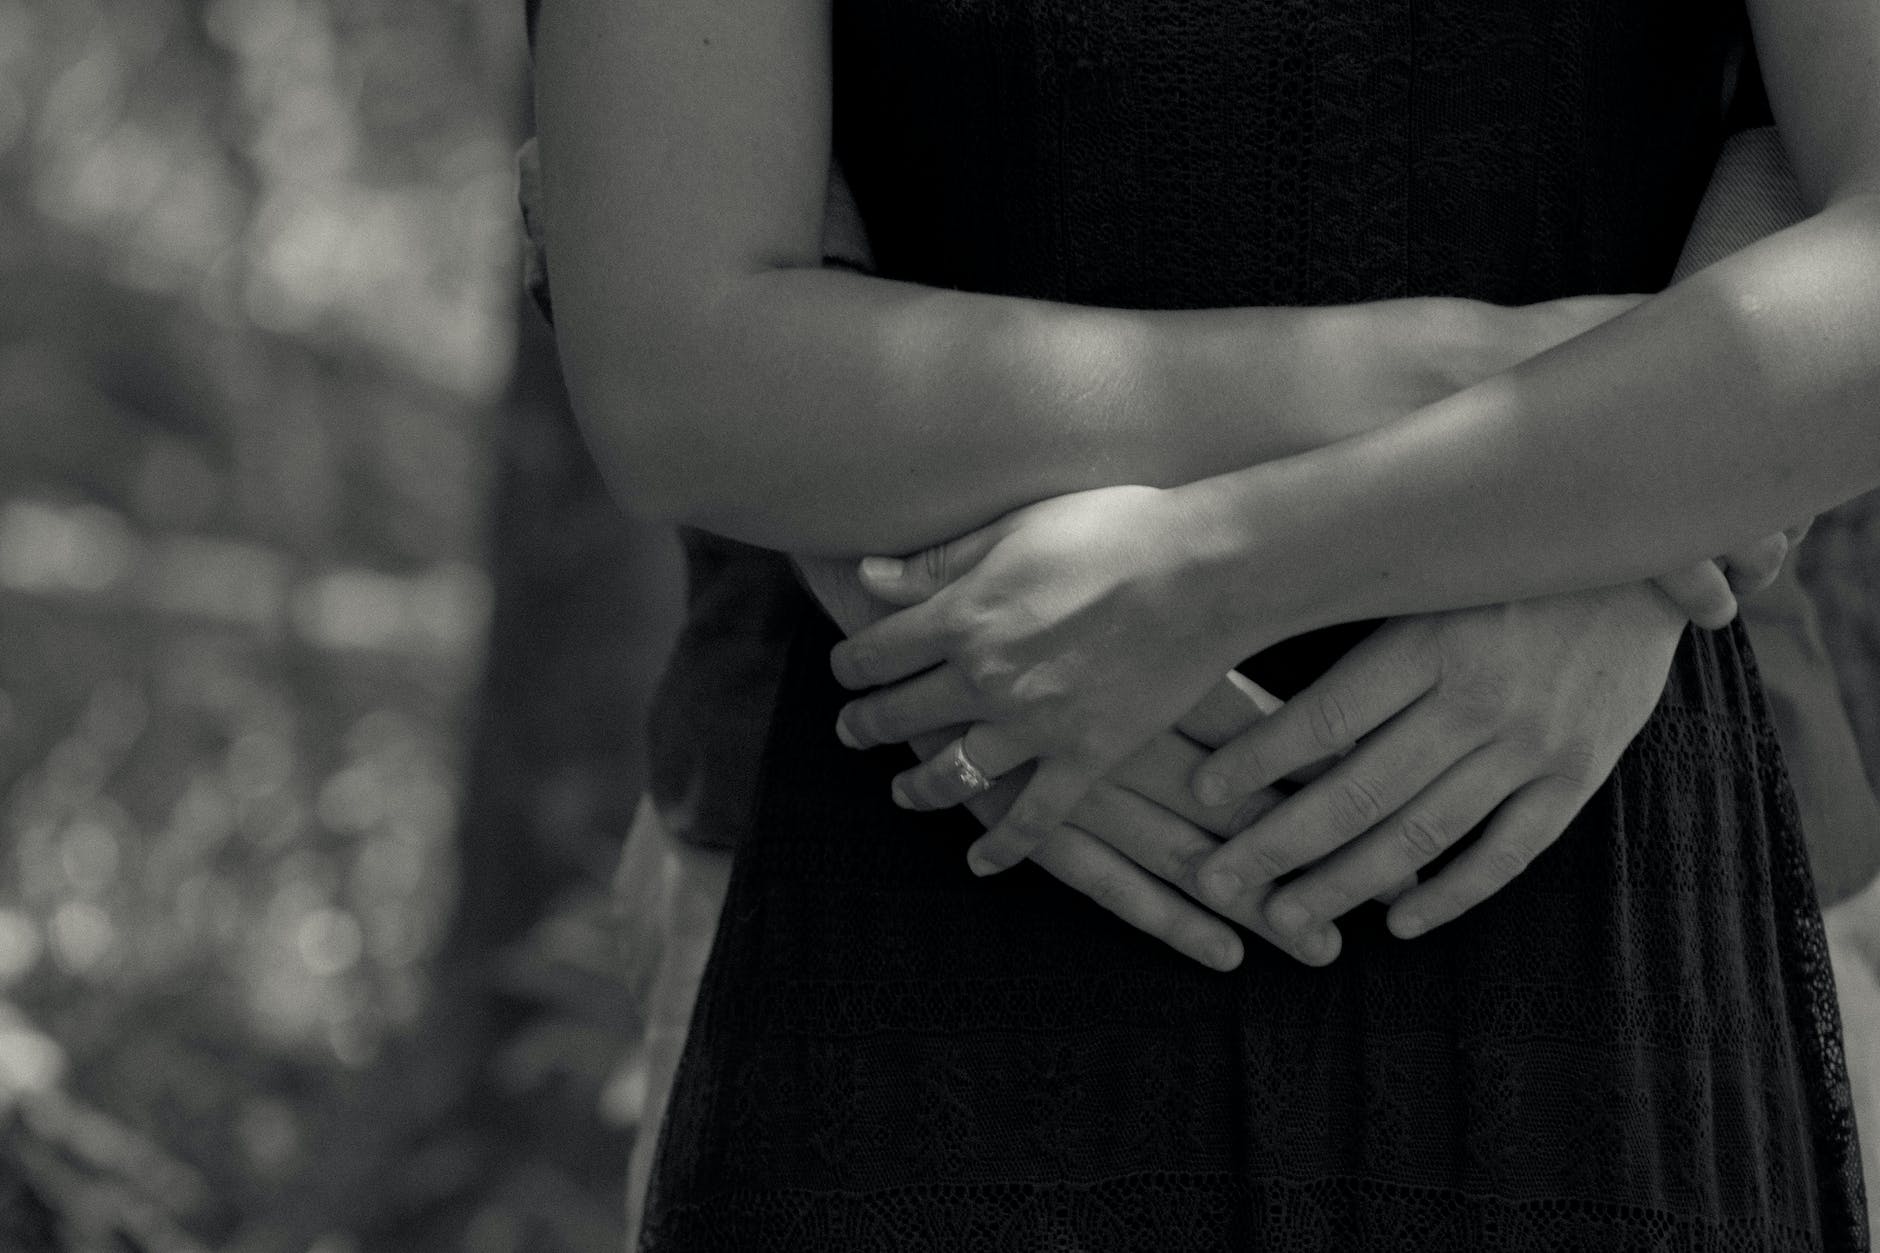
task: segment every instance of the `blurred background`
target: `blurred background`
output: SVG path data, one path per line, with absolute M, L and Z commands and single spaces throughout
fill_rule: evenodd
M 637 792 L 641 700 L 670 626 L 673 569 L 662 537 L 635 531 L 603 497 L 566 422 L 549 343 L 518 287 L 513 152 L 527 126 L 522 0 L 0 0 L 0 1128 L 0 1249 L 479 1250 L 617 1249 L 626 1144 L 640 1101 L 632 1012 L 607 912 L 608 875 Z M 500 682 L 484 684 L 491 620 L 499 621 Z
M 520 0 L 0 0 L 0 941 L 0 1250 L 615 1250 L 626 1147 L 644 1096 L 633 1005 L 608 912 L 608 876 L 638 792 L 642 704 L 672 628 L 677 574 L 666 536 L 631 524 L 606 500 L 569 424 L 545 330 L 520 295 L 512 152 L 529 127 Z M 1880 761 L 1880 622 L 1863 597 L 1880 544 L 1880 509 L 1862 502 L 1819 524 L 1804 552 L 1873 768 Z

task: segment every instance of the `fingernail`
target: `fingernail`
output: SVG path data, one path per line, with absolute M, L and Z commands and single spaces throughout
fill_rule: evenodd
M 1411 912 L 1406 912 L 1393 919 L 1391 928 L 1399 938 L 1406 939 L 1414 938 L 1427 930 L 1428 922 L 1422 915 Z
M 1321 964 L 1331 959 L 1336 943 L 1332 930 L 1328 927 L 1312 932 L 1300 942 L 1299 951 L 1303 959 L 1314 964 Z
M 1227 870 L 1216 870 L 1207 874 L 1203 885 L 1204 891 L 1211 903 L 1218 907 L 1225 907 L 1233 903 L 1242 892 L 1242 883 L 1237 874 Z
M 1309 911 L 1295 901 L 1283 898 L 1276 898 L 1269 903 L 1266 909 L 1267 920 L 1272 927 L 1284 933 L 1292 933 L 1302 931 L 1312 923 L 1313 919 Z
M 1242 954 L 1237 944 L 1222 939 L 1209 946 L 1209 959 L 1211 967 L 1222 972 L 1232 971 L 1239 964 Z
M 860 749 L 862 746 L 849 730 L 842 718 L 838 717 L 835 730 L 838 740 L 847 747 L 853 749 Z
M 914 807 L 911 798 L 900 780 L 897 779 L 891 783 L 891 797 L 895 805 L 904 809 L 910 809 Z
M 969 868 L 975 876 L 984 877 L 997 873 L 1004 868 L 991 858 L 976 850 L 968 852 L 967 860 Z
M 1213 806 L 1225 803 L 1229 797 L 1226 780 L 1218 774 L 1209 772 L 1199 775 L 1195 783 L 1195 793 L 1198 800 L 1205 805 Z
M 892 557 L 870 556 L 864 558 L 860 564 L 860 573 L 864 579 L 877 582 L 890 582 L 900 579 L 904 566 L 904 561 Z

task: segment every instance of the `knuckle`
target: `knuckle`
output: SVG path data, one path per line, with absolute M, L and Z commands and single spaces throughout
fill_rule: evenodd
M 1455 679 L 1450 690 L 1449 705 L 1454 714 L 1468 725 L 1500 725 L 1508 716 L 1513 706 L 1513 686 L 1510 675 L 1496 668 L 1481 668 Z
M 1515 840 L 1504 840 L 1495 843 L 1484 850 L 1484 864 L 1488 879 L 1496 890 L 1510 882 L 1524 872 L 1531 863 L 1535 851 L 1522 842 Z
M 1085 886 L 1085 893 L 1093 901 L 1110 912 L 1120 915 L 1128 915 L 1135 901 L 1129 882 L 1122 875 L 1112 872 L 1105 872 L 1093 876 Z
M 1452 841 L 1444 825 L 1421 813 L 1406 813 L 1393 823 L 1393 833 L 1399 841 L 1419 863 L 1426 862 L 1440 855 Z
M 1328 812 L 1333 822 L 1342 829 L 1357 832 L 1368 829 L 1382 817 L 1381 806 L 1376 788 L 1364 779 L 1351 775 L 1340 781 L 1328 796 Z
M 1278 878 L 1292 868 L 1286 858 L 1282 856 L 1279 850 L 1264 843 L 1251 843 L 1236 851 L 1242 879 L 1245 883 L 1268 883 Z
M 1307 709 L 1309 731 L 1316 746 L 1328 753 L 1340 751 L 1350 746 L 1353 741 L 1350 732 L 1351 722 L 1344 704 L 1336 693 L 1328 690 L 1319 693 L 1310 700 Z
M 1201 883 L 1201 875 L 1214 850 L 1205 849 L 1181 859 L 1175 873 L 1168 876 L 1169 881 L 1180 887 L 1186 894 L 1197 899 L 1202 898 Z
M 1109 830 L 1118 827 L 1123 821 L 1119 789 L 1107 781 L 1090 788 L 1072 809 L 1069 820 L 1073 825 Z
M 1144 867 L 1159 878 L 1170 883 L 1183 884 L 1191 882 L 1197 858 L 1176 844 L 1163 844 L 1147 858 L 1149 864 Z
M 949 654 L 961 653 L 976 635 L 983 621 L 982 613 L 969 598 L 956 594 L 956 589 L 944 589 L 931 601 L 934 627 L 943 645 Z
M 1549 760 L 1558 753 L 1565 741 L 1560 731 L 1549 724 L 1547 719 L 1534 710 L 1510 711 L 1504 719 L 1497 738 L 1523 760 L 1531 762 Z
M 1008 813 L 1003 823 L 1008 835 L 1026 848 L 1036 847 L 1047 839 L 1056 824 L 1044 806 L 1037 801 L 1021 799 Z
M 1604 772 L 1601 768 L 1603 755 L 1595 742 L 1585 736 L 1574 736 L 1556 746 L 1552 755 L 1552 774 L 1575 787 L 1593 786 L 1602 781 Z
M 1271 791 L 1263 789 L 1253 793 L 1240 802 L 1227 823 L 1227 829 L 1236 832 L 1250 827 L 1279 803 L 1279 799 Z
M 1015 695 L 1017 687 L 1015 669 L 1000 656 L 982 649 L 968 651 L 961 659 L 960 666 L 969 684 L 984 696 L 1006 701 Z
M 1260 737 L 1249 734 L 1233 745 L 1218 763 L 1219 772 L 1235 791 L 1253 788 L 1266 779 L 1270 760 L 1269 750 Z
M 927 548 L 921 555 L 919 562 L 919 568 L 928 585 L 935 587 L 945 585 L 948 581 L 948 574 L 951 562 L 950 545 L 942 544 Z

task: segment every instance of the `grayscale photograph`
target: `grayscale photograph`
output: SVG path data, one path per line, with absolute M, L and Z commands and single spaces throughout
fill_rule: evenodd
M 0 0 L 0 1253 L 1870 1253 L 1880 1139 L 1880 0 Z

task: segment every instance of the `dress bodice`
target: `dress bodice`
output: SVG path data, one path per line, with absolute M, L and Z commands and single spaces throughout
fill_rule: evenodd
M 1653 290 L 1666 282 L 1718 149 L 1731 56 L 1743 45 L 1743 9 L 1725 0 L 836 0 L 835 140 L 884 273 L 929 285 L 1143 308 L 1338 303 L 1413 295 L 1460 295 L 1512 304 L 1587 292 Z

